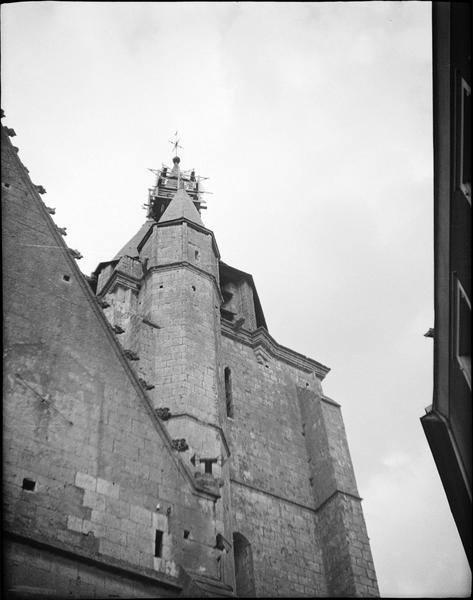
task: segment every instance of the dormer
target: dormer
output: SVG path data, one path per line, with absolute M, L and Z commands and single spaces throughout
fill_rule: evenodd
M 222 320 L 236 329 L 244 329 L 248 331 L 253 331 L 260 327 L 267 329 L 266 322 L 253 279 L 251 275 L 242 271 L 236 269 L 220 261 L 219 265 L 220 285 L 221 291 L 224 301 L 220 310 Z

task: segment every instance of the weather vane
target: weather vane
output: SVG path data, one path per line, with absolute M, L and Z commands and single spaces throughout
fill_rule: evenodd
M 173 150 L 174 150 L 176 157 L 177 155 L 178 148 L 184 149 L 183 148 L 183 147 L 179 145 L 179 138 L 177 137 L 178 133 L 178 131 L 176 131 L 174 135 L 174 141 L 170 140 L 169 141 L 173 146 Z

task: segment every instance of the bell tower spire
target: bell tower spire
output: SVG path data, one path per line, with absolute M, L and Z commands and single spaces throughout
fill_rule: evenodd
M 202 194 L 210 192 L 204 192 L 201 188 L 201 182 L 207 177 L 196 176 L 194 169 L 183 171 L 180 166 L 181 159 L 177 154 L 178 148 L 183 149 L 179 142 L 176 131 L 174 135 L 175 140 L 169 140 L 173 147 L 174 156 L 172 159 L 173 164 L 172 168 L 163 163 L 161 169 L 150 169 L 156 176 L 156 180 L 155 185 L 148 190 L 148 203 L 146 206 L 148 210 L 147 218 L 159 222 L 162 216 L 168 207 L 172 199 L 179 190 L 184 190 L 195 207 L 198 213 L 207 208 L 205 202 L 202 198 Z

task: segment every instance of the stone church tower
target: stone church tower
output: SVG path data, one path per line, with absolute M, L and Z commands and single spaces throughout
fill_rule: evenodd
M 147 221 L 113 259 L 100 263 L 91 277 L 85 277 L 77 267 L 78 252 L 68 248 L 40 195 L 46 190 L 32 183 L 8 137 L 14 131 L 2 126 L 2 205 L 4 228 L 4 515 L 7 591 L 11 597 L 171 597 L 378 596 L 377 582 L 339 405 L 323 394 L 321 383 L 329 368 L 278 343 L 269 333 L 252 276 L 222 262 L 214 235 L 203 223 L 200 177 L 181 170 L 179 158 L 157 172 L 156 184 L 150 189 Z

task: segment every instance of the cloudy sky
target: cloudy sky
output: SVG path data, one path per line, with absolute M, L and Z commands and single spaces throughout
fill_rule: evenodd
M 17 131 L 15 142 L 34 182 L 47 188 L 46 204 L 56 207 L 56 224 L 67 227 L 67 244 L 82 251 L 81 270 L 89 274 L 101 260 L 109 260 L 145 221 L 144 203 L 154 176 L 147 169 L 171 163 L 171 135 L 178 129 L 181 140 L 181 166 L 208 177 L 208 211 L 203 216 L 206 226 L 215 232 L 223 261 L 254 275 L 270 332 L 279 342 L 332 367 L 325 381 L 325 394 L 341 402 L 382 596 L 463 596 L 469 593 L 471 573 L 419 420 L 432 399 L 432 341 L 422 336 L 433 323 L 431 2 L 301 3 L 138 3 L 24 2 L 2 6 L 2 70 L 4 123 Z

